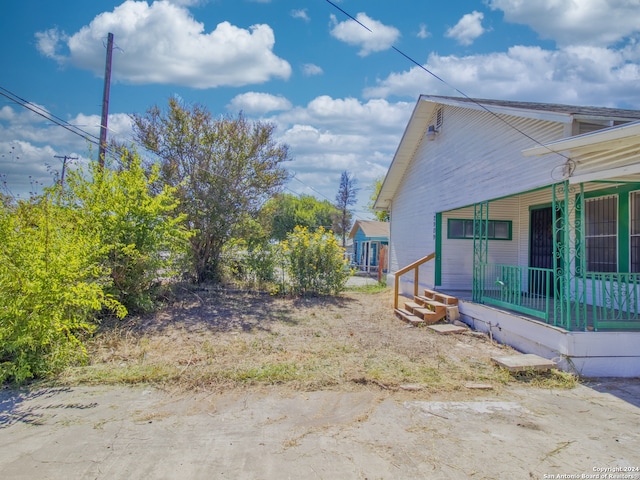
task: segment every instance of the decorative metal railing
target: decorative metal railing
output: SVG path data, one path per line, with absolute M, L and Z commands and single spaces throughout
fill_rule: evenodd
M 569 330 L 640 330 L 640 273 L 586 273 L 585 282 L 578 282 L 576 288 L 583 289 L 582 285 L 586 286 L 586 292 L 579 292 L 578 297 L 583 299 L 581 303 L 571 302 L 569 310 L 570 318 L 565 315 L 558 315 L 553 303 L 559 302 L 556 297 L 562 279 L 556 279 L 552 269 L 526 267 L 511 265 L 483 263 L 479 265 L 480 279 L 476 284 L 482 289 L 475 293 L 482 303 L 490 304 L 536 317 L 549 324 Z
M 594 330 L 603 329 L 640 329 L 639 305 L 640 301 L 640 273 L 589 273 L 585 276 L 591 285 L 589 290 Z
M 511 265 L 482 263 L 479 265 L 481 278 L 477 284 L 482 290 L 474 293 L 474 298 L 480 298 L 481 302 L 491 304 L 523 313 L 540 318 L 546 322 L 549 322 L 552 309 L 553 287 L 552 281 L 553 271 L 549 269 L 525 267 Z

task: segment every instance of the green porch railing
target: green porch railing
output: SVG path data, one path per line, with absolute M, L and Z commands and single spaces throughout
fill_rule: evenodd
M 593 326 L 594 330 L 603 329 L 640 329 L 639 304 L 640 274 L 636 273 L 587 273 L 586 277 L 590 282 L 590 301 L 592 310 Z
M 480 263 L 480 268 L 482 291 L 478 293 L 482 302 L 506 308 L 539 318 L 548 323 L 552 306 L 552 283 L 553 273 L 551 269 L 525 267 L 510 265 Z
M 585 329 L 640 330 L 640 273 L 586 273 L 586 291 L 580 302 L 571 302 L 571 318 L 560 318 L 554 314 L 554 272 L 550 269 L 525 267 L 512 265 L 480 263 L 479 268 L 480 278 L 476 285 L 481 286 L 480 291 L 476 292 L 482 303 L 490 304 L 539 318 L 545 322 L 566 329 Z M 581 315 L 580 311 L 585 313 L 584 323 L 573 316 Z

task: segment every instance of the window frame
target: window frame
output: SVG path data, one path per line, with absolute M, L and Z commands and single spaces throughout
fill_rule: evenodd
M 598 273 L 602 272 L 607 273 L 619 272 L 621 264 L 620 259 L 621 252 L 620 237 L 620 221 L 621 215 L 620 194 L 604 194 L 602 195 L 592 196 L 584 199 L 584 209 L 583 213 L 584 225 L 584 248 L 585 268 L 587 273 Z M 615 225 L 613 229 L 614 233 L 597 233 L 591 234 L 588 232 L 589 228 L 589 220 L 587 216 L 587 204 L 590 203 L 600 202 L 607 199 L 614 200 L 615 209 L 614 216 Z M 615 260 L 615 265 L 613 265 L 613 270 L 596 270 L 589 268 L 589 240 L 605 239 L 608 238 L 614 238 L 615 250 L 614 254 Z M 597 223 L 602 224 L 602 222 Z
M 473 232 L 473 219 L 463 218 L 447 218 L 447 239 L 466 240 L 473 240 L 474 237 Z M 488 220 L 488 233 L 487 240 L 506 241 L 513 241 L 513 220 L 495 220 Z M 497 223 L 506 223 L 508 230 L 508 237 L 495 237 L 495 227 Z M 462 222 L 462 235 L 453 235 L 451 231 L 451 226 L 452 222 Z M 467 227 L 467 223 L 471 225 L 471 227 Z
M 631 237 L 632 221 L 631 194 L 634 192 L 640 192 L 640 182 L 627 183 L 609 182 L 607 183 L 617 183 L 617 185 L 584 192 L 584 200 L 600 197 L 614 195 L 618 196 L 618 258 L 617 256 L 618 266 L 617 273 L 640 273 L 640 272 L 632 272 L 631 257 Z M 584 254 L 587 255 L 586 246 L 583 246 Z M 640 208 L 637 213 L 640 221 Z M 584 211 L 580 214 L 584 220 Z M 580 231 L 577 238 L 581 237 Z M 585 241 L 580 238 L 580 242 Z
M 628 248 L 628 266 L 629 273 L 640 273 L 640 258 L 637 259 L 636 262 L 636 268 L 634 271 L 633 244 L 633 238 L 637 238 L 640 239 L 640 204 L 638 207 L 638 211 L 635 211 L 634 206 L 633 197 L 638 196 L 640 201 L 640 189 L 636 189 L 628 192 L 628 200 L 629 204 L 628 213 L 629 217 L 628 224 L 629 228 L 628 235 L 629 239 Z M 634 213 L 636 217 L 635 221 L 638 225 L 638 233 L 634 233 Z M 639 258 L 640 257 L 640 251 L 639 252 Z

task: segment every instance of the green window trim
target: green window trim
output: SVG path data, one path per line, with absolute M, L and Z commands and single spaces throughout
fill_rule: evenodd
M 449 218 L 447 221 L 447 239 L 463 239 L 472 240 L 474 236 L 473 224 L 474 220 L 470 219 Z M 512 220 L 488 220 L 488 240 L 508 241 L 512 240 Z
M 640 183 L 630 183 L 612 187 L 589 191 L 584 193 L 585 200 L 612 195 L 616 195 L 618 198 L 618 242 L 617 248 L 618 264 L 617 272 L 622 273 L 634 273 L 631 268 L 631 217 L 630 198 L 632 193 L 640 190 Z

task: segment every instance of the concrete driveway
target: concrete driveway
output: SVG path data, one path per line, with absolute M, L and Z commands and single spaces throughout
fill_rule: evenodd
M 277 389 L 219 394 L 172 394 L 152 388 L 102 387 L 53 388 L 30 391 L 0 390 L 0 476 L 6 479 L 365 479 L 640 478 L 640 380 L 608 380 L 566 391 L 553 391 L 524 387 L 507 387 L 505 391 L 465 394 L 465 398 L 443 401 L 427 394 L 362 389 L 354 392 L 329 391 L 290 393 Z

